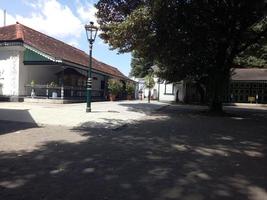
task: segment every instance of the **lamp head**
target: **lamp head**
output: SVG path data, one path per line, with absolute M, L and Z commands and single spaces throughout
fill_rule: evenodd
M 94 26 L 94 22 L 90 22 L 90 23 L 85 25 L 85 28 L 88 42 L 91 44 L 93 44 L 93 43 L 95 40 L 97 35 L 98 29 L 98 27 L 96 26 Z

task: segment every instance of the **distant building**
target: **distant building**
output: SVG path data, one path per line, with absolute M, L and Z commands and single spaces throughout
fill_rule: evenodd
M 154 78 L 155 84 L 155 85 L 151 90 L 151 99 L 157 100 L 165 102 L 173 102 L 175 101 L 180 102 L 184 101 L 185 95 L 185 87 L 184 81 L 179 82 L 175 83 L 167 83 L 167 82 L 163 80 L 159 80 L 158 78 Z M 136 94 L 136 98 L 141 99 L 145 99 L 148 97 L 149 89 L 145 87 L 144 80 L 143 78 L 137 78 L 133 79 L 138 83 L 137 93 Z
M 5 97 L 18 99 L 30 96 L 34 81 L 35 94 L 39 97 L 51 97 L 53 92 L 55 98 L 68 99 L 83 99 L 86 94 L 86 85 L 89 57 L 86 53 L 76 48 L 21 24 L 17 23 L 9 26 L 0 27 L 0 96 Z M 92 77 L 93 81 L 92 88 L 92 98 L 95 100 L 106 100 L 108 93 L 107 84 L 108 78 L 115 78 L 120 80 L 124 83 L 131 80 L 123 74 L 116 68 L 101 62 L 93 58 L 92 69 Z M 120 98 L 124 98 L 122 93 Z
M 267 103 L 267 69 L 259 68 L 237 68 L 233 70 L 233 75 L 232 73 L 230 84 L 228 88 L 226 88 L 225 94 L 225 102 L 249 103 Z
M 229 85 L 225 88 L 224 95 L 224 102 L 233 103 L 260 103 L 267 104 L 267 69 L 255 68 L 235 68 L 232 74 Z M 187 81 L 182 81 L 174 83 L 168 83 L 165 81 L 158 81 L 158 78 L 154 78 L 155 83 L 156 83 L 154 87 L 151 91 L 151 95 L 152 99 L 156 99 L 160 101 L 175 102 L 197 103 L 202 102 L 202 98 L 206 98 L 206 92 L 204 88 L 202 88 L 203 95 L 201 96 L 199 87 L 198 89 L 195 82 Z M 144 84 L 144 80 L 139 78 L 140 79 L 135 79 L 139 84 L 136 97 L 141 98 L 146 98 L 148 95 L 148 90 Z

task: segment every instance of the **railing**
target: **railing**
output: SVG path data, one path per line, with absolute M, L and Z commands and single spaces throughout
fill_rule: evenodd
M 60 86 L 62 87 L 57 86 L 43 85 L 33 85 L 35 86 L 29 85 L 25 85 L 26 96 L 34 98 L 51 98 L 55 99 L 59 98 L 64 99 L 85 99 L 86 93 L 86 87 L 80 86 L 82 87 L 64 86 Z M 93 100 L 100 99 L 105 99 L 104 92 L 104 90 L 92 90 L 92 98 Z

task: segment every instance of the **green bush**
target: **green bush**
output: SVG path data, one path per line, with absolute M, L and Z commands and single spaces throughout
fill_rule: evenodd
M 152 75 L 148 75 L 143 79 L 145 80 L 145 84 L 146 88 L 151 89 L 155 86 L 155 82 Z
M 30 87 L 34 87 L 36 84 L 35 80 L 32 80 L 30 84 L 32 86 Z
M 109 91 L 112 95 L 116 95 L 122 90 L 123 86 L 123 85 L 119 80 L 115 79 L 109 79 L 108 82 L 108 87 Z
M 131 82 L 127 82 L 126 85 L 126 89 L 125 87 L 127 94 L 128 95 L 132 95 L 134 93 L 135 89 L 135 85 Z

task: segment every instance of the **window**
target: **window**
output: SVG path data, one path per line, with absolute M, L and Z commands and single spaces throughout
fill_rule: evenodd
M 165 90 L 164 94 L 167 95 L 173 95 L 174 93 L 174 91 L 173 84 L 166 84 L 165 82 Z

